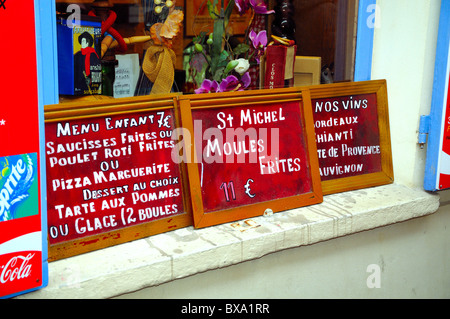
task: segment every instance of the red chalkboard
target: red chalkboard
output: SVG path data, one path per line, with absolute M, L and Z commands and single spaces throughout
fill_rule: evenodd
M 262 215 L 267 209 L 276 212 L 321 202 L 322 198 L 313 128 L 311 107 L 308 92 L 290 89 L 281 89 L 219 95 L 201 95 L 180 97 L 179 101 L 181 109 L 183 128 L 188 131 L 182 132 L 184 144 L 194 145 L 193 151 L 186 149 L 181 153 L 188 162 L 188 169 L 195 227 L 202 227 Z
M 333 193 L 355 189 L 391 183 L 393 179 L 392 161 L 390 141 L 386 81 L 372 81 L 334 84 L 310 87 L 318 156 L 323 189 L 324 194 Z
M 182 166 L 172 161 L 172 152 L 175 142 L 170 138 L 178 120 L 173 104 L 173 100 L 169 97 L 165 100 L 137 100 L 127 103 L 116 101 L 117 105 L 89 104 L 90 115 L 79 106 L 51 106 L 46 108 L 46 149 L 48 204 L 48 234 L 51 258 L 58 258 L 111 245 L 188 225 L 193 223 L 184 200 Z

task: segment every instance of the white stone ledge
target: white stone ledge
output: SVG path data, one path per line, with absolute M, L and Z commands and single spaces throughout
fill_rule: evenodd
M 209 270 L 231 265 L 261 257 L 267 254 L 294 247 L 311 244 L 370 229 L 391 224 L 434 213 L 439 209 L 439 196 L 400 185 L 393 184 L 384 186 L 325 196 L 323 203 L 311 206 L 251 219 L 258 227 L 250 227 L 240 221 L 241 227 L 233 227 L 232 223 L 196 230 L 191 227 L 185 228 L 97 251 L 49 263 L 49 285 L 45 288 L 16 298 L 109 298 Z

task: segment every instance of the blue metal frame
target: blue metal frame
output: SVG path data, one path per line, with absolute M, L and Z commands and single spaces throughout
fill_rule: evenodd
M 371 79 L 373 49 L 374 31 L 375 26 L 374 21 L 375 16 L 376 0 L 360 0 L 358 10 L 357 40 L 356 47 L 355 64 L 354 81 L 366 81 Z
M 442 0 L 441 5 L 438 39 L 437 42 L 436 55 L 432 101 L 430 115 L 421 117 L 421 127 L 419 143 L 424 144 L 424 138 L 428 133 L 427 154 L 424 182 L 424 189 L 430 191 L 435 191 L 441 189 L 438 184 L 439 172 L 438 173 L 439 157 L 441 152 L 442 146 L 441 136 L 443 131 L 443 116 L 445 116 L 445 103 L 447 88 L 447 74 L 449 58 L 450 38 L 450 0 Z
M 39 289 L 47 286 L 49 281 L 48 274 L 48 251 L 47 228 L 47 193 L 46 172 L 45 139 L 44 105 L 53 104 L 57 103 L 59 99 L 58 94 L 58 87 L 54 85 L 57 80 L 56 41 L 56 25 L 55 2 L 46 0 L 34 0 L 35 12 L 36 38 L 37 74 L 38 78 L 38 96 L 39 118 L 40 147 L 41 201 L 42 223 L 42 259 L 43 265 L 42 269 L 43 275 L 43 281 L 42 285 Z
M 56 10 L 55 1 L 43 0 L 35 0 L 35 8 L 37 39 L 38 72 L 39 80 L 39 93 L 41 106 L 58 103 L 59 99 L 58 90 L 57 47 L 56 18 Z

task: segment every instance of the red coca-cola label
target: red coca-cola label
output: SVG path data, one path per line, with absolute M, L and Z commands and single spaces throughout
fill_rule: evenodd
M 6 296 L 26 290 L 35 288 L 41 285 L 42 264 L 41 261 L 41 252 L 37 251 L 22 251 L 3 255 L 0 255 L 0 296 Z

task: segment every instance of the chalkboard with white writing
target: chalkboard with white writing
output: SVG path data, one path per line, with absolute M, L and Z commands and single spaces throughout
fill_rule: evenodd
M 328 194 L 391 183 L 393 179 L 392 158 L 391 151 L 386 82 L 382 80 L 324 85 L 310 87 L 317 147 L 323 190 L 324 194 Z
M 191 221 L 183 192 L 183 177 L 181 165 L 172 161 L 172 153 L 174 142 L 171 137 L 177 121 L 173 100 L 169 97 L 165 100 L 134 100 L 132 110 L 127 104 L 108 105 L 107 113 L 101 115 L 104 105 L 89 105 L 89 111 L 96 110 L 97 114 L 88 115 L 81 108 L 59 107 L 48 107 L 46 113 L 46 158 L 48 202 L 48 235 L 51 258 L 57 258 L 92 250 L 189 225 Z
M 310 100 L 308 92 L 295 89 L 278 89 L 249 92 L 240 92 L 212 95 L 183 96 L 179 100 L 184 131 L 180 133 L 180 140 L 185 140 L 185 145 L 194 145 L 194 149 L 185 149 L 183 153 L 187 162 L 194 221 L 194 226 L 198 228 L 262 215 L 266 212 L 277 212 L 318 203 L 322 200 Z

